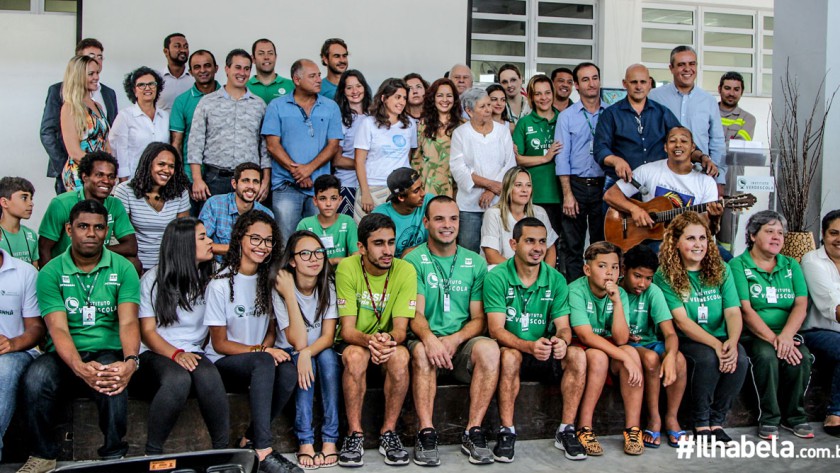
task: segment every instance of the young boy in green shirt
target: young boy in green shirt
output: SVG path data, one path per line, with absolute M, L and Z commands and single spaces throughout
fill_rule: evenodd
M 675 447 L 684 433 L 680 426 L 677 415 L 686 385 L 686 360 L 679 350 L 678 338 L 672 318 L 662 291 L 652 283 L 654 275 L 659 266 L 657 254 L 648 245 L 637 245 L 624 254 L 623 275 L 620 285 L 627 293 L 629 305 L 625 309 L 630 332 L 630 345 L 636 347 L 644 369 L 645 385 L 644 391 L 648 415 L 648 429 L 642 433 L 645 447 L 659 448 L 662 423 L 659 411 L 660 384 L 666 388 L 667 398 L 667 407 L 665 422 L 669 445 Z M 661 333 L 661 340 L 657 332 Z
M 641 455 L 644 451 L 642 433 L 639 428 L 643 391 L 641 364 L 637 351 L 627 344 L 630 334 L 624 310 L 629 304 L 626 293 L 617 283 L 620 268 L 621 250 L 611 243 L 603 241 L 589 245 L 584 254 L 584 276 L 573 282 L 569 287 L 570 322 L 576 336 L 575 344 L 586 349 L 587 369 L 586 386 L 581 403 L 579 419 L 581 427 L 577 434 L 588 455 L 598 456 L 603 454 L 603 450 L 591 428 L 593 415 L 608 374 L 618 375 L 625 412 L 624 452 L 631 455 Z
M 341 183 L 335 176 L 327 174 L 318 177 L 314 183 L 314 204 L 319 209 L 319 214 L 302 219 L 297 226 L 296 230 L 308 230 L 318 235 L 327 251 L 327 256 L 331 265 L 335 267 L 346 257 L 357 254 L 357 226 L 352 217 L 338 213 L 342 198 L 340 194 Z
M 30 219 L 33 208 L 34 187 L 29 180 L 18 177 L 3 177 L 0 181 L 0 208 L 2 208 L 2 215 L 0 215 L 0 247 L 6 250 L 14 257 L 38 267 L 39 254 L 38 249 L 38 234 L 19 222 L 23 219 Z

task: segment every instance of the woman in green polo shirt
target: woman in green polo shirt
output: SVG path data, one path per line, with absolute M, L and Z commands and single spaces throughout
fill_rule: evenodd
M 783 246 L 787 223 L 783 216 L 770 210 L 755 213 L 747 222 L 746 235 L 747 251 L 729 262 L 741 303 L 744 322 L 752 335 L 746 344 L 750 357 L 752 372 L 760 403 L 758 435 L 764 439 L 778 437 L 780 424 L 801 438 L 812 438 L 815 432 L 808 422 L 804 406 L 804 394 L 810 378 L 811 355 L 798 333 L 807 314 L 807 286 L 801 267 L 795 259 L 779 254 Z M 784 392 L 778 389 L 784 385 Z
M 691 412 L 696 437 L 713 437 L 727 443 L 733 441 L 723 430 L 722 425 L 734 398 L 740 391 L 747 371 L 748 361 L 744 349 L 738 342 L 742 328 L 740 303 L 731 272 L 721 258 L 705 220 L 696 212 L 687 212 L 674 219 L 666 230 L 660 251 L 660 268 L 654 276 L 654 282 L 662 291 L 680 334 L 680 350 L 686 358 L 690 374 Z

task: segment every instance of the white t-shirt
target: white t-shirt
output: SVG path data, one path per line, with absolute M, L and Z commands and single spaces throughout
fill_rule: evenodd
M 0 267 L 0 307 L 0 334 L 8 338 L 18 337 L 24 333 L 24 327 L 23 318 L 32 318 L 41 316 L 38 305 L 36 290 L 37 270 L 31 265 L 13 257 L 4 250 L 0 249 L 4 261 Z M 37 356 L 39 352 L 34 348 L 27 351 L 33 356 Z
M 255 305 L 258 274 L 247 276 L 240 273 L 234 276 L 234 301 L 230 303 L 230 292 L 229 281 L 227 277 L 212 280 L 208 285 L 206 292 L 206 306 L 204 320 L 204 326 L 223 326 L 227 328 L 227 340 L 251 346 L 262 344 L 267 332 L 271 316 L 267 314 L 255 315 Z M 207 345 L 206 354 L 209 359 L 214 362 L 225 356 L 216 352 L 213 347 L 212 340 Z M 223 269 L 221 274 L 226 274 L 227 270 Z
M 509 259 L 514 256 L 515 252 L 510 246 L 509 242 L 512 237 L 513 228 L 516 222 L 512 215 L 508 215 L 508 225 L 509 231 L 506 231 L 502 225 L 500 209 L 497 207 L 492 207 L 484 213 L 481 231 L 481 247 L 485 247 L 493 249 L 499 252 L 504 258 Z M 547 234 L 547 245 L 552 246 L 557 241 L 558 236 L 551 226 L 550 221 L 546 212 L 542 207 L 534 205 L 534 216 L 546 226 Z
M 633 176 L 639 184 L 648 188 L 648 194 L 641 196 L 643 202 L 647 202 L 656 197 L 665 196 L 671 200 L 677 208 L 716 201 L 718 197 L 716 182 L 713 178 L 701 172 L 693 170 L 688 174 L 682 175 L 673 172 L 667 166 L 667 160 L 660 160 L 639 166 L 633 172 Z M 630 197 L 640 192 L 635 186 L 620 179 L 616 184 L 625 196 Z
M 311 346 L 321 335 L 322 320 L 337 319 L 336 298 L 334 286 L 330 291 L 329 306 L 322 316 L 315 321 L 317 309 L 318 294 L 317 291 L 308 296 L 301 294 L 295 286 L 295 296 L 303 316 L 309 323 L 307 327 L 307 345 Z M 279 348 L 286 349 L 292 348 L 285 334 L 285 330 L 289 325 L 289 315 L 284 299 L 274 292 L 274 304 L 277 323 L 277 333 L 275 346 Z
M 361 122 L 365 115 L 353 115 L 353 120 L 350 127 L 345 126 L 342 121 L 342 129 L 345 137 L 341 140 L 342 156 L 351 159 L 355 159 L 355 138 Z M 335 168 L 335 176 L 340 180 L 342 187 L 358 188 L 358 178 L 355 169 L 341 169 Z
M 136 198 L 134 192 L 128 185 L 130 181 L 125 181 L 116 187 L 114 194 L 122 203 L 136 232 L 136 237 L 138 248 L 138 256 L 144 268 L 150 268 L 157 265 L 159 259 L 160 245 L 165 228 L 172 220 L 176 219 L 178 213 L 190 211 L 189 193 L 185 189 L 180 197 L 165 202 L 160 212 L 151 207 L 145 198 Z
M 409 120 L 409 126 L 404 128 L 401 122 L 391 125 L 389 129 L 377 127 L 374 116 L 365 116 L 359 120 L 360 124 L 355 136 L 354 143 L 354 148 L 367 150 L 366 167 L 368 186 L 387 186 L 387 178 L 392 171 L 401 167 L 410 167 L 409 158 L 411 149 L 417 148 L 417 129 L 413 121 Z
M 186 311 L 179 307 L 175 308 L 179 322 L 165 327 L 158 325 L 156 330 L 158 334 L 172 346 L 187 352 L 200 353 L 204 351 L 202 347 L 209 332 L 208 326 L 204 326 L 205 302 L 202 296 L 192 304 L 192 311 Z M 155 285 L 158 267 L 154 267 L 143 275 L 140 281 L 141 285 L 141 294 L 138 318 L 155 318 L 154 303 L 159 284 Z M 141 342 L 140 354 L 150 349 Z

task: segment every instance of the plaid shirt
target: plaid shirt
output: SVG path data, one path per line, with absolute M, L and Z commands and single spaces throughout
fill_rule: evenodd
M 239 212 L 236 204 L 235 193 L 232 192 L 227 194 L 213 196 L 208 199 L 200 212 L 199 219 L 204 223 L 208 237 L 215 243 L 220 244 L 229 244 L 232 230 L 236 220 L 239 216 Z M 263 211 L 273 218 L 274 216 L 272 211 L 258 202 L 254 202 L 254 209 Z M 217 260 L 221 261 L 221 257 L 218 255 Z

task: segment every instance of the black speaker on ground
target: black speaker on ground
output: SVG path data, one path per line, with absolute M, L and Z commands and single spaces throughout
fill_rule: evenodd
M 78 463 L 58 468 L 54 472 L 91 473 L 109 473 L 113 472 L 130 473 L 257 473 L 259 462 L 256 454 L 253 450 L 237 449 L 225 449 L 223 450 L 212 450 L 143 457 L 137 457 L 114 460 Z

